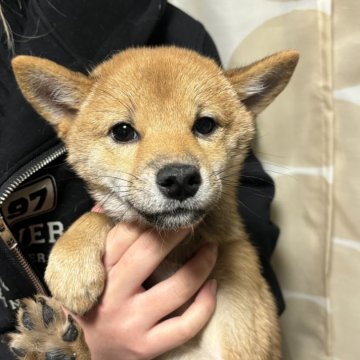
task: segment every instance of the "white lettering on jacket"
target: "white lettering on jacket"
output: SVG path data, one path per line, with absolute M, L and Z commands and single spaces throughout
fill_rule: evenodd
M 58 221 L 52 221 L 44 223 L 33 224 L 25 228 L 21 228 L 19 231 L 19 242 L 28 246 L 33 245 L 50 244 L 54 244 L 59 237 L 63 234 L 64 230 L 64 226 L 62 222 Z

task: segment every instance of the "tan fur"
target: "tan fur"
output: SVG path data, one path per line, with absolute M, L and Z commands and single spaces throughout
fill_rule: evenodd
M 88 76 L 69 71 L 49 61 L 32 57 L 19 56 L 12 61 L 18 83 L 26 98 L 42 116 L 55 126 L 68 149 L 70 163 L 81 177 L 85 179 L 95 199 L 101 204 L 109 218 L 101 214 L 85 214 L 58 240 L 51 255 L 45 278 L 54 296 L 70 309 L 80 314 L 90 310 L 103 290 L 104 274 L 101 263 L 106 233 L 115 221 L 137 221 L 148 226 L 159 225 L 150 223 L 120 197 L 129 199 L 144 211 L 152 207 L 160 209 L 164 205 L 154 189 L 154 175 L 163 165 L 171 163 L 184 163 L 200 166 L 204 180 L 204 194 L 199 194 L 199 203 L 206 211 L 206 216 L 196 228 L 194 234 L 173 251 L 154 275 L 154 279 L 166 276 L 184 263 L 204 241 L 219 243 L 219 258 L 212 276 L 218 280 L 218 292 L 216 312 L 207 326 L 199 335 L 182 347 L 160 357 L 164 360 L 209 359 L 281 359 L 278 321 L 274 301 L 266 283 L 261 274 L 257 254 L 249 241 L 237 212 L 236 197 L 236 186 L 240 169 L 255 131 L 254 119 L 285 87 L 291 76 L 298 60 L 298 54 L 292 50 L 276 54 L 247 67 L 228 71 L 221 70 L 213 61 L 190 51 L 173 47 L 132 49 L 122 52 L 100 65 Z M 128 121 L 140 135 L 139 141 L 123 144 L 115 143 L 109 134 L 110 127 L 120 121 Z M 198 116 L 212 116 L 220 127 L 208 138 L 195 137 L 191 129 Z M 164 229 L 179 226 L 169 223 L 159 224 Z M 192 226 L 191 221 L 184 219 L 182 226 Z M 174 262 L 178 264 L 175 268 L 168 268 Z

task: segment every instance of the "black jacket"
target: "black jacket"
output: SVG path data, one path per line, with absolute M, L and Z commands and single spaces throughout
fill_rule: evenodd
M 78 217 L 92 206 L 92 201 L 89 197 L 82 181 L 78 179 L 65 163 L 65 149 L 50 126 L 38 116 L 22 96 L 16 84 L 10 66 L 11 52 L 6 48 L 3 33 L 0 51 L 0 209 L 1 213 L 0 232 L 0 333 L 12 330 L 14 325 L 14 311 L 18 308 L 20 298 L 29 296 L 39 291 L 47 291 L 42 279 L 48 254 L 56 238 Z M 74 70 L 83 72 L 102 61 L 113 53 L 131 46 L 144 45 L 172 44 L 193 49 L 220 62 L 216 48 L 202 25 L 163 0 L 81 0 L 77 1 L 47 0 L 22 0 L 20 9 L 16 0 L 3 1 L 3 10 L 15 34 L 15 54 L 29 54 L 50 59 Z M 258 250 L 262 263 L 264 276 L 269 283 L 278 303 L 280 313 L 284 306 L 279 288 L 269 263 L 278 235 L 278 230 L 270 221 L 269 207 L 274 194 L 273 181 L 266 175 L 257 159 L 250 152 L 242 174 L 242 186 L 238 188 L 239 207 L 252 241 Z M 1 359 L 12 359 L 4 344 L 0 346 Z

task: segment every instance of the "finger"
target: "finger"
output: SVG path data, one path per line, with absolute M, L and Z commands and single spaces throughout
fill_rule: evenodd
M 217 256 L 217 247 L 213 244 L 206 244 L 199 249 L 195 256 L 191 259 L 171 277 L 157 284 L 147 291 L 140 295 L 139 299 L 146 304 L 153 304 L 150 313 L 145 317 L 151 325 L 157 322 L 177 309 L 184 304 L 198 291 L 210 274 L 215 264 Z M 147 308 L 140 304 L 141 309 Z
M 120 223 L 113 227 L 108 234 L 106 241 L 106 246 L 104 258 L 104 264 L 106 269 L 109 270 L 115 265 L 126 251 L 140 236 L 145 230 L 139 226 L 132 223 Z
M 154 230 L 149 230 L 143 233 L 128 249 L 117 263 L 113 267 L 109 273 L 108 278 L 108 292 L 114 295 L 113 301 L 116 302 L 118 301 L 117 295 L 121 289 L 122 296 L 127 296 L 139 291 L 143 282 L 147 279 L 160 263 L 176 245 L 180 243 L 190 231 L 182 229 L 177 231 L 170 231 L 160 234 Z
M 148 332 L 147 339 L 150 348 L 153 343 L 153 349 L 159 354 L 166 352 L 183 344 L 193 338 L 207 324 L 215 310 L 216 304 L 216 280 L 209 280 L 200 290 L 195 300 L 181 316 L 172 318 L 160 323 Z

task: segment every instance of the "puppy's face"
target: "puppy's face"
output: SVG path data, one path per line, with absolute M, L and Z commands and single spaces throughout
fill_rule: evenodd
M 174 228 L 188 226 L 197 222 L 220 197 L 224 188 L 223 180 L 232 157 L 228 154 L 242 156 L 253 133 L 253 123 L 251 114 L 241 104 L 234 89 L 218 67 L 212 62 L 191 53 L 180 53 L 174 49 L 164 52 L 145 49 L 120 54 L 94 71 L 95 83 L 76 120 L 69 130 L 66 139 L 69 151 L 69 161 L 90 186 L 94 196 L 111 216 L 120 219 L 141 219 L 162 228 Z
M 175 48 L 132 49 L 118 54 L 98 67 L 88 76 L 72 72 L 46 60 L 28 57 L 18 57 L 13 62 L 15 73 L 23 93 L 41 115 L 53 124 L 68 148 L 69 161 L 81 177 L 85 179 L 94 197 L 111 217 L 117 220 L 132 221 L 142 221 L 163 229 L 186 227 L 195 224 L 224 196 L 228 196 L 238 172 L 254 133 L 254 117 L 280 93 L 287 83 L 297 63 L 298 55 L 294 52 L 281 53 L 242 69 L 224 72 L 214 62 L 191 51 Z

